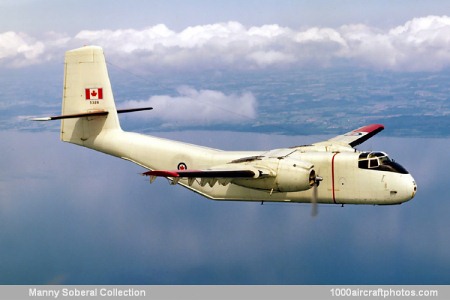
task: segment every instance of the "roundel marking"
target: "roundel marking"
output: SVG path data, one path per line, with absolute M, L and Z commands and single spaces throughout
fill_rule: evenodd
M 180 162 L 177 167 L 178 170 L 187 170 L 187 166 L 184 162 Z

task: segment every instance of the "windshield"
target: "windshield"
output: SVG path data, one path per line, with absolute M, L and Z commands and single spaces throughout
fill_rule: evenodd
M 383 152 L 362 152 L 359 157 L 358 168 L 365 169 L 381 171 L 394 172 L 404 174 L 408 174 L 407 170 L 399 164 L 389 158 L 387 154 Z

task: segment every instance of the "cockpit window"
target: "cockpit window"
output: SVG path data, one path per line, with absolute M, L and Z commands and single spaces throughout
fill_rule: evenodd
M 369 162 L 369 168 L 375 168 L 379 166 L 378 159 L 370 159 Z
M 364 152 L 359 155 L 358 167 L 362 169 L 376 170 L 381 171 L 394 172 L 404 174 L 408 174 L 408 171 L 399 164 L 389 158 L 387 154 L 383 152 Z

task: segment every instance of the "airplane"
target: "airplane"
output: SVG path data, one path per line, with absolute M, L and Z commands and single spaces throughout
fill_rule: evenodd
M 115 104 L 104 55 L 103 48 L 96 46 L 86 46 L 68 51 L 65 55 L 64 82 L 62 102 L 62 115 L 42 118 L 34 118 L 35 121 L 61 120 L 60 137 L 62 141 L 82 146 L 133 162 L 147 170 L 141 174 L 149 177 L 151 183 L 158 177 L 167 178 L 172 185 L 178 184 L 205 197 L 215 200 L 269 202 L 282 202 L 313 203 L 312 215 L 317 215 L 317 203 L 326 204 L 358 204 L 387 205 L 400 204 L 413 198 L 417 190 L 416 182 L 406 169 L 382 151 L 360 151 L 355 148 L 384 129 L 384 125 L 376 124 L 367 125 L 327 140 L 308 145 L 262 151 L 224 151 L 122 130 L 119 121 L 118 114 L 153 109 L 149 107 L 117 110 Z

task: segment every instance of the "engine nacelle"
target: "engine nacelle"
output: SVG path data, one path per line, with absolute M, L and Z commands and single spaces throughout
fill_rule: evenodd
M 254 179 L 235 179 L 231 182 L 238 185 L 250 188 L 279 192 L 296 192 L 310 189 L 315 184 L 316 176 L 314 166 L 310 163 L 287 157 L 285 158 L 267 158 L 257 161 L 253 161 L 247 164 L 255 168 L 260 168 L 273 170 L 274 176 L 264 176 Z
M 280 160 L 277 172 L 277 176 L 275 178 L 275 183 L 278 191 L 283 192 L 294 192 L 308 190 L 314 185 L 316 176 L 315 171 L 312 164 L 301 161 L 295 159 L 288 158 Z

